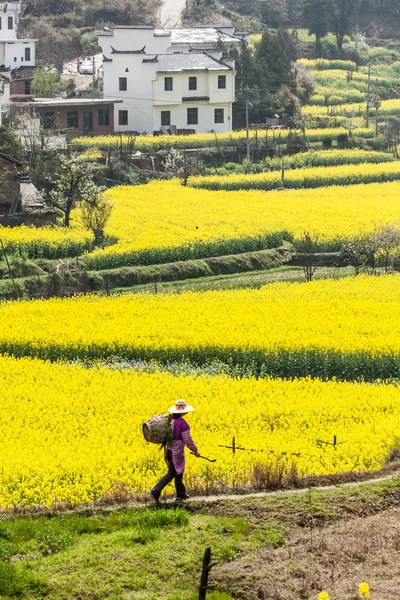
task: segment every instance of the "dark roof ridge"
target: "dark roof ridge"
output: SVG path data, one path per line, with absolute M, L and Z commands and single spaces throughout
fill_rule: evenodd
M 232 67 L 224 62 L 223 60 L 219 60 L 214 57 L 210 55 L 206 52 L 203 53 L 209 58 L 215 61 L 216 63 L 221 65 L 224 66 L 230 70 L 234 70 L 233 67 Z
M 111 54 L 145 54 L 146 52 L 146 46 L 144 46 L 139 50 L 116 50 L 112 45 L 111 48 Z
M 0 151 L 0 157 L 18 165 L 22 167 L 24 164 L 24 163 Z

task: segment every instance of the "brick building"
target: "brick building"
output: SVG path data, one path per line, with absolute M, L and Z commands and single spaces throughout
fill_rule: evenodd
M 39 117 L 44 128 L 48 130 L 61 132 L 65 133 L 69 131 L 77 135 L 88 135 L 92 134 L 103 135 L 114 133 L 114 104 L 122 102 L 120 99 L 91 99 L 83 98 L 63 99 L 59 98 L 53 99 L 44 99 L 37 98 L 28 102 L 12 102 L 12 109 L 14 116 L 19 117 L 27 113 L 32 116 Z
M 10 90 L 11 100 L 13 100 L 13 96 L 32 96 L 32 83 L 35 71 L 38 67 L 30 66 L 22 66 L 18 68 L 11 71 L 12 76 Z

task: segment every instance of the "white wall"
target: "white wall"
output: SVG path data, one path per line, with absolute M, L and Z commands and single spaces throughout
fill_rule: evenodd
M 154 106 L 153 115 L 153 120 L 154 130 L 160 129 L 161 125 L 161 111 L 171 111 L 171 125 L 175 125 L 179 129 L 192 129 L 199 133 L 204 133 L 208 131 L 213 130 L 219 133 L 228 132 L 232 130 L 232 107 L 231 103 L 211 104 L 208 102 L 189 102 L 174 106 L 168 105 L 162 105 Z M 198 108 L 198 125 L 187 124 L 187 108 Z M 214 121 L 214 110 L 219 108 L 224 109 L 224 123 L 216 124 Z
M 11 40 L 16 39 L 17 35 L 17 27 L 18 17 L 20 10 L 20 3 L 1 3 L 0 6 L 0 40 Z M 12 18 L 13 27 L 10 30 L 8 27 L 8 17 Z M 4 7 L 6 7 L 6 12 L 4 12 Z
M 0 46 L 4 46 L 4 63 L 6 67 L 10 67 L 12 69 L 22 66 L 35 66 L 35 41 L 19 40 L 8 42 L 0 42 Z M 30 61 L 25 60 L 25 48 L 30 48 Z M 0 55 L 2 53 L 0 49 Z
M 113 29 L 113 35 L 105 35 L 99 32 L 99 45 L 102 49 L 102 53 L 109 59 L 117 55 L 111 55 L 112 50 L 111 46 L 118 50 L 136 51 L 141 49 L 146 46 L 146 54 L 165 54 L 170 46 L 170 36 L 154 36 L 154 29 Z
M 17 39 L 17 28 L 20 9 L 20 2 L 9 2 L 7 3 L 0 3 L 0 63 L 12 69 L 22 66 L 35 66 L 35 40 L 29 40 Z M 25 61 L 25 48 L 29 47 L 31 56 L 29 61 Z M 11 29 L 8 28 L 8 17 L 12 18 L 13 28 Z M 6 12 L 3 11 L 6 7 Z
M 122 104 L 115 105 L 115 116 L 114 125 L 116 131 L 136 131 L 153 133 L 152 106 L 152 83 L 156 73 L 157 63 L 142 63 L 144 55 L 112 55 L 112 62 L 103 62 L 104 76 L 104 97 L 123 99 Z M 119 110 L 128 110 L 128 126 L 119 125 Z M 127 77 L 127 91 L 119 91 L 119 77 Z
M 235 73 L 231 71 L 210 72 L 160 73 L 156 72 L 158 63 L 143 63 L 143 55 L 113 55 L 113 62 L 105 62 L 103 66 L 104 70 L 104 97 L 123 99 L 122 104 L 116 104 L 114 126 L 116 131 L 134 131 L 151 133 L 161 128 L 161 110 L 171 110 L 171 124 L 181 128 L 190 128 L 200 132 L 205 132 L 212 129 L 221 132 L 230 131 L 232 126 L 231 115 L 231 104 L 234 100 L 234 81 Z M 187 125 L 187 107 L 199 107 L 199 121 L 197 125 Z M 224 108 L 224 123 L 216 124 L 214 118 L 214 108 Z M 210 98 L 210 102 L 196 101 L 182 103 L 182 97 L 198 97 L 205 96 Z M 119 110 L 128 110 L 128 125 L 119 125 Z M 164 77 L 173 76 L 173 91 L 164 91 Z M 227 89 L 218 89 L 218 77 L 221 73 L 226 76 Z M 197 90 L 189 90 L 189 76 L 197 76 Z M 119 90 L 119 77 L 127 77 L 127 91 Z

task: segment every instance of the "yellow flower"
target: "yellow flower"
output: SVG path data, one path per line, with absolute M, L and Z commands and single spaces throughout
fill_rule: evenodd
M 368 583 L 364 582 L 359 585 L 359 594 L 362 599 L 370 600 L 370 588 Z
M 323 591 L 318 596 L 318 600 L 330 600 L 329 595 L 327 592 Z

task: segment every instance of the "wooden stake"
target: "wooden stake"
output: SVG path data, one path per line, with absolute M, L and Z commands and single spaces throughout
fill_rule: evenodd
M 209 574 L 211 570 L 218 562 L 218 561 L 211 562 L 211 547 L 208 547 L 205 551 L 203 559 L 203 563 L 202 570 L 200 586 L 199 591 L 199 595 L 198 600 L 206 600 L 207 591 L 208 585 L 208 580 Z
M 12 274 L 8 258 L 3 242 L 0 238 L 0 242 L 2 249 L 6 262 L 8 270 L 10 277 L 12 280 L 15 292 L 16 293 L 16 297 L 19 298 L 19 293 L 16 283 Z

